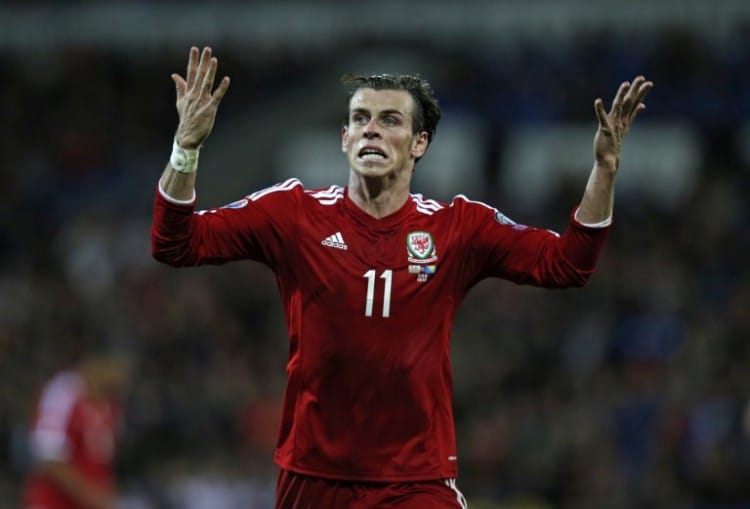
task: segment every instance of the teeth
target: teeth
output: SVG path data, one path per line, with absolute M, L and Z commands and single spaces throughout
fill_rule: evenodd
M 385 156 L 382 152 L 375 150 L 367 149 L 360 152 L 360 156 L 362 157 L 369 156 L 376 156 L 384 158 Z

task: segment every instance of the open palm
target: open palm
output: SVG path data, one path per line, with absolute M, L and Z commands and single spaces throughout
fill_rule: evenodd
M 653 86 L 652 82 L 648 81 L 642 76 L 638 76 L 633 80 L 632 84 L 626 81 L 621 84 L 613 101 L 610 111 L 606 112 L 601 98 L 596 99 L 595 108 L 599 123 L 598 129 L 593 142 L 594 153 L 597 163 L 604 165 L 615 171 L 619 165 L 622 143 L 638 113 L 645 108 L 644 99 Z
M 211 56 L 212 51 L 210 47 L 205 47 L 199 57 L 199 51 L 197 47 L 191 47 L 189 57 L 186 80 L 176 73 L 171 76 L 176 86 L 177 95 L 176 104 L 179 117 L 179 123 L 175 138 L 179 146 L 183 148 L 198 148 L 205 140 L 212 130 L 219 105 L 229 85 L 229 77 L 224 77 L 217 88 L 212 92 L 218 62 L 216 58 Z

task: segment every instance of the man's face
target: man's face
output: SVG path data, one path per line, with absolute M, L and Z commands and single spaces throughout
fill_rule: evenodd
M 342 151 L 346 153 L 350 168 L 356 173 L 366 177 L 380 177 L 412 169 L 415 160 L 423 154 L 427 146 L 427 132 L 412 133 L 413 113 L 416 106 L 411 95 L 406 90 L 376 90 L 369 88 L 361 88 L 355 92 L 350 101 L 348 123 L 342 130 Z

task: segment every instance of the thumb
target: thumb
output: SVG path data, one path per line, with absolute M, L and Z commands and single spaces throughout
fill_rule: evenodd
M 600 127 L 604 129 L 609 129 L 609 124 L 606 113 L 604 109 L 603 102 L 601 98 L 597 98 L 594 104 L 596 115 L 597 115 Z
M 176 88 L 177 98 L 181 98 L 184 94 L 186 89 L 186 85 L 187 85 L 185 81 L 182 77 L 175 73 L 175 74 L 170 75 L 175 84 Z

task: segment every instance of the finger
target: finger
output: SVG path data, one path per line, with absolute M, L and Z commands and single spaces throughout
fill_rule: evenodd
M 198 57 L 198 48 L 194 46 L 190 48 L 188 65 L 187 69 L 186 80 L 186 88 L 191 88 L 195 81 L 197 67 Z
M 634 109 L 629 118 L 629 124 L 632 124 L 639 112 L 645 109 L 646 109 L 646 105 L 643 103 L 639 103 L 637 107 L 635 108 Z
M 218 61 L 215 57 L 210 60 L 209 64 L 208 69 L 204 78 L 201 90 L 201 97 L 211 93 L 213 86 L 215 76 L 218 63 Z
M 205 75 L 208 70 L 210 64 L 211 54 L 211 47 L 205 47 L 201 54 L 200 59 L 197 70 L 196 79 L 192 89 L 195 90 L 195 87 L 202 87 L 205 77 Z
M 223 98 L 229 86 L 230 82 L 229 77 L 225 76 L 220 83 L 216 90 L 213 94 L 211 100 L 212 104 L 217 107 Z
M 641 74 L 634 79 L 623 101 L 623 117 L 628 118 L 631 116 L 634 110 L 640 102 L 639 95 L 642 85 L 645 81 L 645 79 Z
M 609 129 L 609 124 L 606 112 L 604 108 L 603 101 L 601 98 L 597 98 L 594 103 L 595 109 L 598 118 L 600 129 Z
M 178 101 L 182 96 L 183 98 L 187 85 L 186 81 L 179 75 L 174 72 L 171 77 L 175 84 L 176 88 L 177 97 Z
M 632 110 L 638 103 L 634 101 L 640 86 L 645 79 L 643 76 L 637 76 L 631 83 L 630 87 L 628 88 L 627 92 L 623 98 L 623 116 L 627 118 L 632 112 Z
M 613 100 L 611 108 L 611 113 L 612 113 L 619 117 L 622 113 L 622 107 L 624 98 L 627 92 L 630 88 L 630 83 L 626 81 L 622 82 Z
M 629 120 L 631 124 L 639 112 L 646 108 L 644 101 L 646 96 L 653 87 L 653 83 L 649 81 L 646 81 L 640 85 L 637 94 L 637 106 L 633 110 L 630 115 Z
M 642 103 L 645 99 L 645 98 L 653 87 L 653 82 L 649 81 L 644 81 L 640 86 L 637 93 L 637 102 Z

